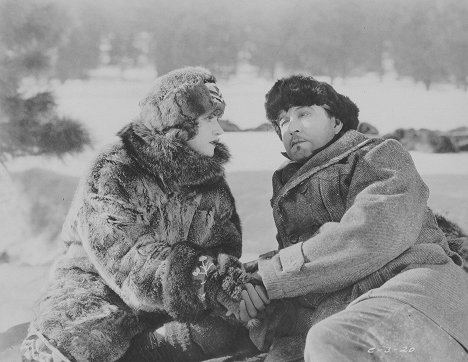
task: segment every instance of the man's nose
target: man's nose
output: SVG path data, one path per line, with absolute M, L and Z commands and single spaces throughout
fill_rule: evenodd
M 291 135 L 299 132 L 302 130 L 302 124 L 299 120 L 298 118 L 293 116 L 293 117 L 290 118 L 289 128 L 288 130 Z

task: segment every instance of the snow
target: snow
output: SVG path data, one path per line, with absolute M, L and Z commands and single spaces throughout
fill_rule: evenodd
M 387 77 L 381 82 L 373 75 L 360 78 L 336 81 L 334 86 L 355 101 L 361 109 L 361 119 L 374 125 L 383 133 L 391 131 L 398 127 L 424 128 L 445 130 L 468 125 L 468 110 L 467 93 L 447 85 L 437 85 L 429 92 L 421 85 L 415 85 L 408 81 Z M 82 121 L 88 126 L 95 140 L 95 148 L 76 156 L 65 157 L 61 160 L 51 159 L 23 158 L 7 165 L 11 173 L 36 167 L 66 175 L 77 176 L 82 174 L 96 152 L 107 143 L 113 141 L 115 133 L 138 113 L 138 101 L 148 90 L 154 75 L 148 72 L 138 74 L 138 78 L 122 81 L 106 76 L 97 77 L 88 81 L 70 81 L 58 87 L 56 92 L 61 111 Z M 231 150 L 232 160 L 227 166 L 228 181 L 231 185 L 244 228 L 244 260 L 250 260 L 260 253 L 273 249 L 275 245 L 275 232 L 269 205 L 271 194 L 271 173 L 286 159 L 281 155 L 282 145 L 275 133 L 242 132 L 238 133 L 226 133 L 221 137 Z M 431 190 L 430 203 L 467 227 L 468 213 L 468 153 L 450 154 L 431 154 L 411 152 L 416 165 Z M 45 282 L 49 266 L 30 266 L 11 263 L 0 265 L 0 332 L 15 324 L 29 320 L 32 315 L 32 306 Z M 266 121 L 263 108 L 264 95 L 274 81 L 256 78 L 250 70 L 228 80 L 220 80 L 220 87 L 227 101 L 226 117 L 243 128 L 254 127 Z M 40 246 L 23 251 L 39 257 L 44 250 Z
M 67 174 L 80 175 L 84 167 L 101 147 L 115 139 L 116 132 L 139 114 L 138 102 L 148 91 L 155 76 L 154 70 L 148 69 L 128 70 L 124 75 L 126 80 L 119 79 L 117 69 L 103 69 L 93 73 L 94 78 L 86 81 L 78 80 L 68 81 L 63 84 L 55 84 L 57 100 L 62 113 L 82 121 L 90 131 L 94 142 L 94 150 L 89 149 L 78 156 L 69 156 L 59 160 L 54 159 L 48 160 L 24 159 L 9 166 L 14 171 L 28 168 L 33 162 L 39 167 L 58 170 Z M 428 92 L 422 84 L 415 84 L 407 79 L 398 79 L 390 73 L 381 80 L 371 73 L 363 77 L 335 80 L 334 87 L 354 100 L 360 108 L 360 119 L 376 126 L 382 134 L 392 131 L 399 127 L 447 130 L 468 125 L 468 93 L 447 84 L 434 85 Z M 225 117 L 243 128 L 251 128 L 267 121 L 263 107 L 265 94 L 275 81 L 257 77 L 254 68 L 244 65 L 236 76 L 218 82 L 227 104 Z M 223 139 L 231 146 L 234 159 L 227 169 L 231 171 L 250 170 L 273 170 L 282 162 L 281 143 L 274 133 L 247 133 L 225 134 Z M 468 167 L 463 155 L 435 155 L 412 153 L 422 173 L 466 173 Z M 318 76 L 318 80 L 329 81 L 326 77 Z
M 446 130 L 468 125 L 468 93 L 449 84 L 435 84 L 428 92 L 421 83 L 414 84 L 410 79 L 398 78 L 391 73 L 381 79 L 372 74 L 357 78 L 336 79 L 333 84 L 336 90 L 350 97 L 360 108 L 360 120 L 370 123 L 377 127 L 382 134 L 390 132 L 398 128 L 421 128 Z M 155 75 L 150 69 L 145 72 L 140 71 L 129 74 L 124 81 L 109 76 L 96 78 L 86 81 L 69 81 L 57 87 L 58 102 L 65 113 L 83 121 L 92 129 L 97 141 L 105 141 L 123 125 L 138 114 L 138 101 L 148 92 Z M 276 80 L 256 77 L 254 68 L 244 65 L 237 75 L 225 80 L 219 80 L 219 86 L 227 103 L 225 117 L 244 129 L 255 127 L 266 121 L 264 108 L 265 95 Z M 327 77 L 317 76 L 317 80 L 330 81 Z

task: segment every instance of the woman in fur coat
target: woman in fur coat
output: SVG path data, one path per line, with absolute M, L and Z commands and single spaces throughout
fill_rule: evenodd
M 258 270 L 272 302 L 261 325 L 251 331 L 252 339 L 260 349 L 269 350 L 268 361 L 331 361 L 468 361 L 468 277 L 461 267 L 462 257 L 449 248 L 446 236 L 437 225 L 434 215 L 427 205 L 429 190 L 418 173 L 409 153 L 396 141 L 368 137 L 356 131 L 358 123 L 358 108 L 351 100 L 335 91 L 329 84 L 320 82 L 309 76 L 298 75 L 278 80 L 267 95 L 265 105 L 268 117 L 283 142 L 288 160 L 273 176 L 273 196 L 271 202 L 280 252 L 258 260 Z
M 47 357 L 54 361 L 158 361 L 203 359 L 230 350 L 244 341 L 247 349 L 251 347 L 246 330 L 232 317 L 216 318 L 228 314 L 238 315 L 242 291 L 251 278 L 243 270 L 237 258 L 241 256 L 241 227 L 234 200 L 225 178 L 223 165 L 229 160 L 228 149 L 218 140 L 222 130 L 217 120 L 224 110 L 225 104 L 212 75 L 204 68 L 183 68 L 158 78 L 149 94 L 140 102 L 141 116 L 120 131 L 118 141 L 98 156 L 79 185 L 64 227 L 65 252 L 55 263 L 48 288 L 36 305 L 35 316 L 30 326 L 29 334 L 22 346 L 23 360 L 28 361 L 42 361 Z M 187 323 L 168 323 L 165 338 L 152 332 L 174 318 Z

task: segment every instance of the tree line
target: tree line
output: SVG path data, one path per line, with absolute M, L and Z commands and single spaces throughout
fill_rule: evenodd
M 332 0 L 259 0 L 255 1 L 241 0 L 136 0 L 131 2 L 120 0 L 82 1 L 69 1 L 65 7 L 61 1 L 54 5 L 62 12 L 49 17 L 47 21 L 56 22 L 57 33 L 50 35 L 55 44 L 54 76 L 64 80 L 72 78 L 85 78 L 90 70 L 104 63 L 122 67 L 135 66 L 144 61 L 153 63 L 159 75 L 188 64 L 205 65 L 221 76 L 227 76 L 236 72 L 240 60 L 245 60 L 256 66 L 262 75 L 273 76 L 278 67 L 291 71 L 305 71 L 334 78 L 343 78 L 368 72 L 376 72 L 383 76 L 389 63 L 399 75 L 410 77 L 425 84 L 427 88 L 437 82 L 451 82 L 466 89 L 468 85 L 468 2 L 456 0 Z M 17 26 L 11 16 L 2 12 L 6 19 L 12 30 Z M 30 7 L 52 6 L 44 4 L 30 3 Z M 38 18 L 34 26 L 41 27 Z M 13 0 L 1 0 L 7 3 Z

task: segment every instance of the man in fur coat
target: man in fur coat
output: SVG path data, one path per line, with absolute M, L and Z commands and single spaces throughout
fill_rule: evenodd
M 224 110 L 225 104 L 212 75 L 204 68 L 183 68 L 158 78 L 149 94 L 140 102 L 141 110 L 140 117 L 119 132 L 120 139 L 97 157 L 86 175 L 80 182 L 64 227 L 65 252 L 54 265 L 48 288 L 36 304 L 35 316 L 30 326 L 29 334 L 22 346 L 23 360 L 28 361 L 50 360 L 57 361 L 159 361 L 203 359 L 244 345 L 253 350 L 244 327 L 231 317 L 222 319 L 216 316 L 238 315 L 242 292 L 251 278 L 244 271 L 237 258 L 241 256 L 241 227 L 233 197 L 225 180 L 223 167 L 229 158 L 228 149 L 218 140 L 222 130 L 217 120 Z M 166 324 L 166 338 L 153 332 L 171 319 L 188 322 Z
M 260 349 L 269 350 L 268 361 L 300 360 L 325 362 L 343 361 L 468 361 L 468 279 L 463 270 L 461 257 L 449 248 L 446 237 L 437 224 L 433 214 L 427 205 L 429 191 L 417 171 L 409 153 L 396 141 L 368 137 L 356 131 L 358 123 L 358 108 L 350 99 L 336 92 L 329 84 L 320 82 L 309 76 L 298 75 L 278 80 L 267 94 L 265 104 L 267 115 L 284 145 L 288 162 L 273 174 L 273 195 L 271 202 L 280 252 L 258 260 L 258 270 L 272 302 L 261 325 L 251 331 L 252 339 Z

